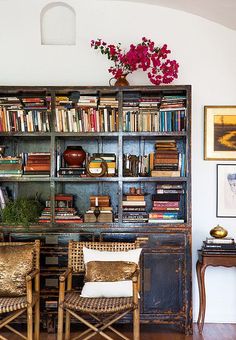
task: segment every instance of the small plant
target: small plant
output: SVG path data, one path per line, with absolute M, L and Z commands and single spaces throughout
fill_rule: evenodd
M 22 198 L 18 198 L 14 201 L 9 201 L 6 205 L 2 212 L 2 219 L 3 223 L 6 223 L 12 225 L 19 225 L 28 226 L 32 223 L 33 223 L 37 222 L 41 212 L 43 208 L 43 206 L 40 201 L 36 198 L 35 199 L 31 198 L 26 198 L 20 197 Z
M 160 47 L 155 45 L 155 43 L 149 39 L 143 37 L 140 43 L 135 45 L 131 44 L 128 51 L 122 50 L 120 42 L 116 45 L 108 44 L 100 39 L 94 40 L 91 41 L 91 47 L 99 50 L 102 54 L 106 55 L 108 59 L 114 61 L 114 66 L 112 66 L 107 70 L 117 79 L 123 77 L 139 69 L 147 72 L 149 80 L 155 85 L 168 84 L 172 82 L 174 78 L 178 78 L 178 72 L 179 64 L 174 60 L 167 58 L 171 51 L 168 49 L 166 44 Z

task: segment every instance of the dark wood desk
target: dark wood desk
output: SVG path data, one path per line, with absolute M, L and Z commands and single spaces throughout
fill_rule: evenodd
M 218 266 L 231 267 L 236 266 L 236 252 L 231 252 L 218 251 L 218 252 L 198 250 L 198 260 L 196 266 L 198 282 L 199 290 L 199 304 L 200 302 L 198 320 L 197 322 L 200 334 L 201 334 L 203 329 L 205 316 L 206 304 L 205 281 L 205 271 L 208 266 Z

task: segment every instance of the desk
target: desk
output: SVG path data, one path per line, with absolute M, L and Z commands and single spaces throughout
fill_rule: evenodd
M 196 265 L 197 275 L 199 290 L 199 298 L 200 302 L 198 320 L 197 322 L 200 334 L 202 333 L 203 328 L 204 324 L 206 304 L 205 281 L 205 271 L 208 266 L 214 266 L 214 267 L 218 266 L 231 267 L 236 266 L 236 252 L 214 251 L 208 251 L 198 250 L 198 260 Z

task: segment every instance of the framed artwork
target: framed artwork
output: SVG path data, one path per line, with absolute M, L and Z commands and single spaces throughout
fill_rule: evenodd
M 204 109 L 205 120 L 204 141 L 204 160 L 236 160 L 236 106 L 205 106 Z
M 217 202 L 216 217 L 236 217 L 236 165 L 230 164 L 218 164 L 217 167 Z

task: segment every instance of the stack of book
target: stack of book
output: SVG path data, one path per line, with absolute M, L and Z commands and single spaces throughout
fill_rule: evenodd
M 113 221 L 113 215 L 112 208 L 110 204 L 110 196 L 106 195 L 100 195 L 94 196 L 96 195 L 91 195 L 90 198 L 90 206 L 89 210 L 87 210 L 84 216 L 84 222 L 87 223 L 101 222 L 108 223 L 112 223 Z M 99 213 L 98 217 L 95 216 L 94 211 L 99 209 Z
M 9 156 L 5 157 L 0 158 L 0 177 L 6 177 L 21 176 L 22 174 L 22 158 L 18 157 L 14 157 Z
M 184 223 L 184 219 L 180 218 L 180 201 L 181 195 L 184 191 L 182 184 L 157 184 L 157 194 L 152 195 L 152 210 L 149 214 L 149 218 L 148 223 Z
M 153 165 L 150 167 L 154 170 L 151 170 L 151 177 L 160 177 L 164 176 L 171 177 L 178 177 L 183 175 L 184 154 L 178 152 L 177 143 L 176 145 L 176 140 L 171 139 L 171 140 L 166 139 L 164 140 L 158 140 L 155 144 L 155 152 L 153 158 Z
M 60 167 L 58 171 L 57 172 L 57 176 L 60 177 L 81 177 L 81 175 L 85 175 L 86 174 L 86 170 L 85 167 Z
M 55 195 L 55 222 L 58 223 L 82 223 L 83 221 L 82 217 L 78 214 L 77 210 L 73 206 L 73 195 L 71 194 L 59 194 Z M 46 202 L 46 206 L 43 211 L 40 217 L 39 218 L 39 223 L 49 223 L 52 221 L 51 216 L 51 202 L 52 201 L 48 200 Z
M 102 160 L 106 163 L 107 169 L 107 175 L 110 176 L 115 176 L 116 174 L 116 155 L 113 153 L 94 153 L 88 158 L 89 166 L 89 170 L 91 174 L 97 174 L 101 173 L 101 160 Z
M 31 153 L 24 153 L 23 155 L 25 163 L 24 170 L 24 175 L 29 176 L 46 176 L 46 177 L 50 176 L 50 152 L 33 152 Z
M 124 223 L 129 222 L 144 223 L 148 221 L 148 215 L 146 211 L 146 203 L 144 194 L 136 194 L 132 195 L 131 192 L 123 197 L 122 205 L 123 209 L 123 221 Z
M 234 240 L 235 239 L 230 237 L 220 238 L 207 237 L 205 241 L 203 241 L 203 243 L 202 250 L 206 252 L 210 252 L 208 251 L 215 252 L 236 252 L 236 245 Z

